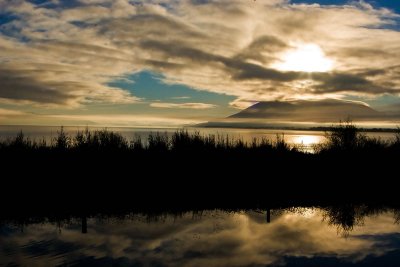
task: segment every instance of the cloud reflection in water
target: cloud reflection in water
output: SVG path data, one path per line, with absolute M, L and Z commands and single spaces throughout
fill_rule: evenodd
M 0 265 L 15 264 L 23 266 L 53 266 L 65 264 L 85 266 L 108 266 L 114 264 L 134 266 L 242 266 L 274 265 L 291 266 L 294 261 L 313 263 L 313 259 L 334 259 L 345 266 L 357 266 L 377 257 L 384 257 L 389 253 L 397 252 L 400 244 L 399 225 L 395 224 L 393 214 L 387 211 L 377 216 L 364 218 L 363 225 L 356 225 L 346 236 L 340 233 L 332 220 L 326 220 L 326 212 L 318 209 L 303 209 L 294 211 L 272 211 L 271 223 L 266 223 L 266 214 L 252 211 L 244 212 L 205 211 L 200 214 L 186 213 L 179 217 L 167 216 L 150 221 L 145 216 L 131 215 L 124 219 L 104 219 L 92 218 L 88 219 L 88 234 L 81 234 L 81 220 L 73 220 L 59 229 L 56 225 L 48 223 L 27 225 L 22 231 L 14 226 L 2 225 L 0 239 L 2 246 L 0 253 Z

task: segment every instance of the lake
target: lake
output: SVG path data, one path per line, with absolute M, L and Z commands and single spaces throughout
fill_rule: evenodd
M 23 218 L 0 221 L 0 266 L 208 266 L 337 266 L 397 266 L 400 261 L 400 210 L 385 208 L 378 209 L 352 205 L 344 207 L 306 208 L 288 208 L 284 209 L 236 211 L 210 210 L 172 214 L 151 215 L 130 213 L 117 216 L 71 217 L 66 219 L 46 218 Z
M 325 141 L 325 132 L 321 131 L 293 130 L 259 129 L 246 129 L 224 128 L 184 128 L 191 132 L 198 131 L 202 134 L 207 135 L 212 134 L 224 137 L 228 136 L 235 139 L 241 139 L 248 143 L 254 138 L 266 138 L 270 140 L 276 140 L 276 135 L 281 135 L 287 143 L 297 146 L 304 151 L 311 152 L 313 151 L 313 145 L 320 143 Z M 48 126 L 0 126 L 0 141 L 11 137 L 15 137 L 21 129 L 25 135 L 35 140 L 45 140 L 49 145 L 60 130 L 60 127 Z M 139 136 L 145 141 L 149 133 L 154 133 L 158 132 L 170 135 L 177 130 L 183 128 L 145 128 L 115 127 L 108 128 L 108 130 L 117 132 L 121 134 L 129 140 Z M 366 132 L 367 136 L 374 137 L 378 137 L 385 141 L 393 139 L 394 134 L 389 132 Z M 64 127 L 64 131 L 72 136 L 75 136 L 76 132 L 85 130 L 85 127 Z M 90 130 L 101 130 L 106 129 L 103 127 L 89 127 Z

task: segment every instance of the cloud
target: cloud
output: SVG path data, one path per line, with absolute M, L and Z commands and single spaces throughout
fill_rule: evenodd
M 88 125 L 124 127 L 133 125 L 137 127 L 153 128 L 154 127 L 176 127 L 184 125 L 191 125 L 203 120 L 199 119 L 181 118 L 172 117 L 140 115 L 120 114 L 115 114 L 111 115 L 43 115 L 39 118 L 42 123 L 50 122 L 55 126 L 59 120 L 65 122 L 65 125 L 73 125 L 71 126 L 80 125 Z M 31 119 L 39 119 L 33 116 Z
M 28 101 L 40 105 L 60 105 L 75 106 L 92 102 L 133 103 L 140 100 L 129 92 L 109 86 L 110 82 L 136 72 L 146 70 L 164 73 L 165 82 L 183 84 L 197 89 L 236 96 L 238 103 L 248 99 L 252 101 L 332 97 L 343 98 L 349 95 L 364 96 L 377 96 L 385 93 L 398 95 L 400 91 L 400 73 L 398 65 L 400 58 L 400 33 L 394 26 L 400 15 L 384 8 L 377 9 L 362 1 L 340 6 L 292 4 L 288 1 L 273 0 L 259 1 L 175 1 L 85 0 L 68 2 L 54 1 L 50 4 L 42 5 L 20 0 L 12 1 L 0 0 L 0 15 L 9 18 L 0 25 L 0 98 L 18 102 Z M 273 67 L 285 53 L 301 43 L 318 45 L 334 63 L 334 71 L 326 73 L 311 73 L 278 70 Z
M 171 99 L 189 99 L 192 97 L 186 96 L 179 96 L 175 97 L 171 97 Z
M 41 103 L 52 103 L 57 104 L 73 100 L 79 96 L 74 96 L 72 92 L 67 92 L 71 90 L 65 90 L 61 91 L 52 89 L 60 84 L 57 82 L 42 82 L 38 80 L 35 74 L 35 70 L 11 70 L 0 68 L 0 79 L 1 83 L 0 98 L 10 98 L 14 100 L 28 100 Z M 63 84 L 62 87 L 68 87 Z M 73 84 L 71 84 L 72 88 Z
M 6 109 L 0 108 L 0 117 L 13 116 L 20 116 L 27 115 L 24 112 L 15 110 Z
M 63 114 L 58 114 L 61 112 L 55 112 L 55 114 L 42 114 L 20 111 L 12 109 L 6 109 L 0 108 L 0 114 L 1 124 L 6 125 L 39 125 L 43 126 L 54 125 L 60 125 L 61 120 L 63 126 L 85 126 L 89 125 L 97 127 L 131 127 L 158 128 L 181 127 L 187 125 L 194 125 L 209 120 L 209 117 L 195 116 L 189 117 L 168 115 L 138 115 L 122 113 L 112 114 L 79 114 L 73 115 L 66 112 Z M 132 136 L 127 136 L 128 140 Z
M 217 106 L 213 104 L 203 103 L 173 103 L 159 102 L 155 102 L 150 104 L 151 107 L 160 108 L 168 108 L 187 109 L 208 109 L 217 107 Z

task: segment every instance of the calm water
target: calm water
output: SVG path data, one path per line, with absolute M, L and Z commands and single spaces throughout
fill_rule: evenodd
M 217 210 L 194 213 L 190 212 L 177 216 L 169 215 L 154 217 L 133 214 L 118 218 L 81 218 L 52 222 L 45 220 L 35 223 L 0 223 L 0 266 L 202 266 L 323 266 L 398 266 L 400 262 L 400 237 L 399 212 L 388 209 L 379 211 L 375 210 L 368 215 L 357 207 L 354 218 L 354 209 L 339 210 L 335 209 L 298 208 L 293 210 L 271 210 L 269 224 L 265 211 L 228 212 Z
M 294 145 L 296 145 L 305 151 L 312 152 L 313 148 L 313 145 L 325 141 L 325 132 L 317 131 L 282 130 L 256 129 L 234 129 L 212 128 L 200 128 L 202 129 L 187 128 L 188 132 L 199 131 L 204 135 L 213 134 L 223 136 L 228 136 L 235 139 L 240 138 L 249 143 L 254 138 L 266 138 L 272 140 L 276 140 L 277 134 L 282 135 L 287 143 Z M 46 140 L 49 144 L 57 134 L 61 127 L 26 126 L 0 126 L 0 140 L 11 137 L 15 137 L 18 132 L 22 130 L 26 136 L 36 140 Z M 161 132 L 170 135 L 178 129 L 176 128 L 154 128 L 150 129 L 146 128 L 126 128 L 106 128 L 109 130 L 121 133 L 125 137 L 130 140 L 138 136 L 142 137 L 142 140 L 146 140 L 149 133 Z M 367 133 L 368 136 L 375 137 L 379 137 L 384 140 L 389 140 L 393 138 L 394 134 L 392 133 L 371 133 Z M 86 127 L 64 127 L 64 130 L 71 135 L 75 135 L 78 130 L 83 131 Z M 91 130 L 103 130 L 103 128 L 90 127 Z

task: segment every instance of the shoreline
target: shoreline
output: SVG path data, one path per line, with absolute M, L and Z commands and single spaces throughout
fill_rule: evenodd
M 144 130 L 150 130 L 157 129 L 164 130 L 197 129 L 219 129 L 258 130 L 277 130 L 279 131 L 283 130 L 294 131 L 317 131 L 321 132 L 330 131 L 338 127 L 334 124 L 331 126 L 301 127 L 281 126 L 253 126 L 240 126 L 234 125 L 230 126 L 214 125 L 207 126 L 201 125 L 185 125 L 173 127 L 167 127 L 163 126 L 161 127 L 139 126 L 113 126 L 91 125 L 0 125 L 0 131 L 2 126 L 3 127 L 15 128 L 18 132 L 18 128 L 25 128 L 29 127 L 36 128 L 53 128 L 60 129 L 61 127 L 68 128 L 75 128 L 83 130 L 86 128 L 93 129 L 121 129 Z M 374 127 L 370 128 L 366 127 L 358 127 L 359 132 L 382 133 L 394 133 L 399 132 L 400 125 L 395 128 L 378 128 Z

